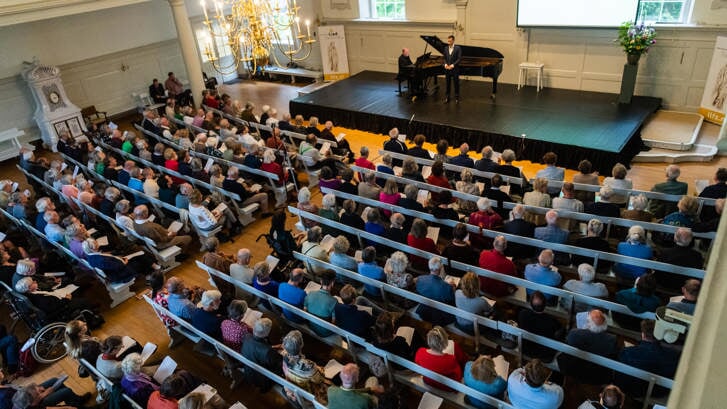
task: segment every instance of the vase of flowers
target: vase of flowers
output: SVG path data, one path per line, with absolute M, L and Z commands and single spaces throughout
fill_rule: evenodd
M 617 40 L 623 49 L 627 54 L 627 62 L 631 65 L 637 65 L 641 55 L 647 52 L 650 47 L 656 43 L 655 39 L 656 35 L 655 29 L 651 26 L 643 24 L 636 24 L 632 22 L 625 22 L 619 27 L 618 38 Z

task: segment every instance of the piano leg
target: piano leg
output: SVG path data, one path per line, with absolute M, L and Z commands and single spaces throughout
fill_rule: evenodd
M 491 95 L 491 99 L 494 101 L 496 99 L 497 85 L 497 77 L 494 77 L 493 80 L 493 90 Z

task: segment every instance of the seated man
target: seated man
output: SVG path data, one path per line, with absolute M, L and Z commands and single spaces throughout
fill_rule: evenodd
M 562 181 L 564 180 L 564 168 L 560 168 L 556 166 L 558 157 L 556 153 L 552 152 L 547 152 L 542 159 L 546 166 L 544 169 L 539 170 L 536 174 L 536 178 L 544 178 L 549 180 Z M 548 193 L 553 197 L 557 196 L 561 190 L 557 187 L 553 186 L 548 186 Z
M 154 222 L 149 219 L 148 209 L 146 205 L 139 205 L 134 208 L 134 229 L 139 235 L 149 238 L 156 243 L 158 248 L 163 249 L 173 246 L 179 246 L 182 250 L 180 259 L 185 257 L 189 253 L 191 241 L 191 237 L 187 235 L 178 235 L 176 232 L 167 230 L 159 224 Z
M 531 238 L 534 236 L 535 224 L 523 219 L 526 210 L 522 204 L 518 204 L 511 210 L 511 220 L 505 223 L 501 230 L 505 233 Z M 507 256 L 511 256 L 515 259 L 526 259 L 531 257 L 534 250 L 528 245 L 517 243 L 509 243 L 506 253 Z
M 357 296 L 355 288 L 348 283 L 340 291 L 340 296 L 343 303 L 337 303 L 334 309 L 335 321 L 336 325 L 346 331 L 358 336 L 369 339 L 371 334 L 370 331 L 375 322 L 373 315 L 367 311 L 361 310 L 357 307 L 356 302 Z
M 604 387 L 603 391 L 599 394 L 600 400 L 596 401 L 592 400 L 587 400 L 580 405 L 578 409 L 622 409 L 625 401 L 625 395 L 618 386 L 611 384 Z
M 157 78 L 154 78 L 152 83 L 149 87 L 149 96 L 151 97 L 155 104 L 165 103 L 167 98 L 165 89 L 163 85 L 159 82 Z
M 641 335 L 642 339 L 638 345 L 624 348 L 618 356 L 618 360 L 623 363 L 664 377 L 673 378 L 676 372 L 680 356 L 679 352 L 672 348 L 662 346 L 660 341 L 654 337 L 655 322 L 651 320 L 642 320 L 641 325 Z M 644 396 L 646 392 L 648 385 L 646 381 L 634 378 L 630 376 L 616 372 L 615 384 L 619 385 L 625 392 L 632 396 Z M 663 395 L 666 391 L 660 387 L 656 387 L 654 391 L 654 395 Z
M 713 179 L 714 184 L 705 187 L 699 195 L 700 198 L 724 199 L 727 195 L 727 168 L 722 167 L 717 170 Z M 706 205 L 702 207 L 700 215 L 700 220 L 705 221 L 713 219 L 718 216 L 713 206 Z
M 543 227 L 537 227 L 534 231 L 534 238 L 551 243 L 564 244 L 568 241 L 569 234 L 568 230 L 561 229 L 559 226 L 559 221 L 558 212 L 555 210 L 549 210 L 545 217 L 547 225 Z M 558 265 L 570 265 L 570 257 L 568 253 L 559 252 L 555 252 L 555 258 L 554 263 Z
M 37 282 L 31 277 L 26 277 L 18 281 L 15 287 L 16 291 L 26 296 L 29 301 L 37 308 L 45 313 L 50 321 L 57 320 L 65 321 L 71 318 L 82 310 L 89 310 L 93 308 L 84 298 L 73 298 L 70 293 L 66 297 L 60 298 L 54 295 L 43 291 L 39 291 Z
M 531 309 L 522 309 L 518 315 L 518 326 L 524 330 L 542 336 L 557 340 L 562 339 L 563 331 L 563 325 L 554 317 L 545 313 L 546 301 L 544 294 L 539 291 L 534 291 L 530 298 L 530 303 Z M 555 355 L 555 351 L 535 342 L 523 340 L 523 352 L 531 357 L 538 358 L 548 362 L 552 360 Z
M 354 154 L 350 147 L 349 142 L 343 137 L 339 142 L 337 139 L 335 134 L 334 136 L 332 129 L 334 125 L 332 121 L 326 121 L 324 128 L 321 132 L 321 139 L 330 141 L 336 143 L 337 148 L 332 148 L 334 154 L 340 156 L 349 158 L 349 160 L 353 160 Z
M 385 142 L 383 146 L 384 150 L 396 153 L 406 154 L 408 150 L 406 144 L 398 140 L 399 132 L 398 128 L 392 128 L 389 132 L 390 139 Z M 402 166 L 402 159 L 393 159 L 391 164 L 395 167 L 399 167 Z
M 337 301 L 330 293 L 335 281 L 335 272 L 332 270 L 325 270 L 320 276 L 320 282 L 321 286 L 320 290 L 312 292 L 306 296 L 304 303 L 305 310 L 314 315 L 327 321 L 334 321 L 334 311 Z M 308 325 L 320 336 L 325 337 L 333 335 L 333 332 L 312 322 Z
M 282 356 L 275 350 L 271 346 L 268 339 L 272 325 L 272 321 L 267 318 L 260 318 L 254 323 L 252 334 L 247 334 L 243 340 L 241 352 L 242 356 L 261 366 L 262 366 L 282 377 Z M 264 376 L 254 369 L 243 366 L 244 370 L 244 375 L 246 383 L 257 386 L 261 392 L 267 392 L 273 386 L 273 382 L 268 378 Z
M 173 314 L 184 320 L 191 320 L 192 313 L 196 307 L 194 302 L 192 301 L 193 293 L 190 289 L 186 288 L 182 279 L 177 277 L 170 277 L 166 282 L 165 286 L 169 295 L 167 299 L 168 310 Z
M 505 253 L 508 243 L 504 236 L 497 236 L 493 242 L 493 249 L 489 250 L 484 250 L 480 253 L 479 260 L 479 266 L 485 269 L 515 277 L 517 276 L 517 271 L 513 262 L 506 257 Z M 488 277 L 480 276 L 479 279 L 482 291 L 494 297 L 502 297 L 510 294 L 516 290 L 513 285 Z
M 661 183 L 655 184 L 650 191 L 672 195 L 686 195 L 688 190 L 688 184 L 677 180 L 680 175 L 680 166 L 673 164 L 666 167 L 666 181 Z M 656 219 L 660 219 L 673 212 L 677 211 L 677 203 L 672 201 L 666 201 L 655 199 L 651 199 L 649 202 L 648 210 Z
M 542 364 L 541 360 L 535 359 L 528 363 L 522 368 L 517 369 L 511 373 L 508 379 L 508 396 L 513 406 L 520 408 L 557 409 L 563 403 L 564 397 L 564 393 L 562 387 L 547 381 L 550 375 L 550 370 Z
M 194 327 L 217 339 L 221 339 L 221 329 L 222 317 L 218 311 L 221 303 L 222 295 L 220 291 L 216 290 L 208 290 L 203 293 L 198 307 L 192 312 L 191 323 Z
M 239 168 L 232 166 L 228 168 L 227 175 L 223 182 L 222 188 L 226 190 L 239 195 L 241 200 L 241 204 L 243 207 L 258 202 L 263 216 L 267 216 L 271 214 L 268 202 L 268 198 L 267 194 L 262 192 L 256 193 L 250 190 L 249 186 L 247 186 L 245 182 L 239 182 Z
M 585 328 L 571 330 L 565 341 L 570 345 L 584 351 L 615 359 L 618 351 L 617 340 L 615 336 L 606 332 L 608 328 L 606 317 L 602 311 L 593 308 L 588 314 Z M 564 374 L 576 378 L 581 382 L 591 384 L 601 384 L 609 382 L 613 375 L 611 370 L 585 360 L 580 359 L 568 354 L 559 354 L 558 359 L 559 370 Z
M 450 305 L 454 305 L 454 286 L 444 280 L 441 276 L 443 269 L 442 260 L 438 257 L 433 257 L 428 262 L 430 274 L 418 277 L 416 284 L 416 292 L 421 295 L 430 299 Z M 417 312 L 423 320 L 429 322 L 433 325 L 438 325 L 445 326 L 454 322 L 455 317 L 448 313 L 443 312 L 437 308 L 430 307 L 425 305 L 419 305 Z
M 618 205 L 609 201 L 616 194 L 610 186 L 602 186 L 599 192 L 599 201 L 594 202 L 585 207 L 584 211 L 587 213 L 605 217 L 618 218 L 620 217 L 620 209 Z
M 423 148 L 423 144 L 426 140 L 425 136 L 421 134 L 417 134 L 413 139 L 414 147 L 410 148 L 407 153 L 409 156 L 431 160 L 432 158 L 431 153 L 427 150 Z
M 108 279 L 112 284 L 117 283 L 126 283 L 135 278 L 135 276 L 145 274 L 149 271 L 143 267 L 150 267 L 147 262 L 143 262 L 142 258 L 147 258 L 142 255 L 129 259 L 125 257 L 120 257 L 110 254 L 100 252 L 98 241 L 92 238 L 88 238 L 82 244 L 83 250 L 90 265 L 103 271 Z
M 471 168 L 474 168 L 475 163 L 473 159 L 468 156 L 469 146 L 466 142 L 460 145 L 459 151 L 460 151 L 459 155 L 453 156 L 449 161 L 449 163 L 454 165 Z
M 704 268 L 704 260 L 702 253 L 692 247 L 693 241 L 693 234 L 691 229 L 683 227 L 679 227 L 673 236 L 675 247 L 666 248 L 661 251 L 657 260 L 667 263 L 679 266 L 700 269 Z M 668 273 L 660 271 L 656 271 L 657 280 L 660 285 L 670 290 L 678 291 L 683 281 L 683 276 L 678 274 Z
M 562 278 L 559 272 L 552 267 L 554 258 L 554 254 L 552 250 L 546 249 L 541 251 L 540 255 L 538 257 L 538 263 L 530 264 L 526 266 L 524 273 L 525 279 L 532 282 L 553 287 L 560 285 Z M 551 305 L 553 306 L 558 297 L 548 294 L 544 295 Z M 528 296 L 532 295 L 532 290 L 528 289 L 527 292 Z
M 305 291 L 301 287 L 304 277 L 304 270 L 301 268 L 296 268 L 291 271 L 288 281 L 279 285 L 278 290 L 278 297 L 280 300 L 299 308 L 304 309 L 304 302 L 307 295 Z M 302 323 L 306 321 L 302 318 L 289 310 L 283 309 L 284 316 L 289 320 L 298 323 Z
M 50 241 L 59 243 L 63 243 L 65 240 L 65 229 L 59 225 L 60 219 L 58 213 L 54 210 L 47 210 L 44 215 L 44 220 L 46 223 L 44 230 L 45 235 Z
M 682 288 L 682 292 L 683 298 L 679 301 L 672 301 L 667 304 L 667 308 L 682 312 L 686 314 L 693 315 L 696 307 L 696 303 L 698 298 L 701 287 L 701 282 L 696 279 L 687 279 Z
M 316 148 L 317 142 L 317 137 L 313 134 L 308 134 L 305 141 L 300 143 L 298 152 L 303 158 L 306 164 L 309 169 L 319 169 L 321 166 L 320 162 L 324 158 L 320 151 Z
M 356 389 L 359 375 L 359 369 L 356 364 L 351 363 L 344 366 L 340 371 L 341 386 L 329 386 L 327 394 L 329 409 L 373 409 L 376 405 L 374 397 L 370 393 L 371 389 Z

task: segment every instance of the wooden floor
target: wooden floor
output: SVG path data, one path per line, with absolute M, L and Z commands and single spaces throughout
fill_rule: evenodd
M 229 380 L 221 376 L 222 362 L 193 352 L 190 344 L 186 343 L 170 351 L 167 347 L 168 340 L 164 328 L 145 301 L 132 298 L 114 309 L 103 312 L 107 322 L 101 329 L 94 332 L 95 337 L 103 338 L 109 335 L 129 335 L 143 343 L 149 341 L 159 345 L 158 356 L 171 355 L 182 367 L 198 375 L 217 388 L 225 400 L 231 404 L 239 400 L 249 408 L 284 407 L 288 404 L 277 394 L 271 393 L 261 396 L 255 391 L 242 385 L 232 392 L 229 388 Z M 296 94 L 298 87 L 289 85 L 248 81 L 221 88 L 240 101 L 254 100 L 258 108 L 267 103 L 282 112 L 287 112 L 287 100 Z M 270 218 L 253 222 L 231 243 L 227 243 L 222 246 L 224 253 L 233 254 L 240 248 L 246 247 L 252 250 L 253 263 L 263 260 L 269 252 L 265 240 L 255 241 L 260 234 L 268 231 Z M 79 393 L 93 390 L 93 383 L 88 379 L 79 379 L 76 375 L 76 365 L 67 357 L 58 363 L 39 369 L 34 376 L 16 381 L 21 384 L 33 381 L 37 382 L 62 373 L 70 374 L 67 384 Z M 635 188 L 648 189 L 655 183 L 663 181 L 665 164 L 638 164 L 633 166 L 629 173 Z M 694 179 L 711 179 L 717 167 L 727 167 L 727 159 L 722 157 L 710 163 L 682 163 L 682 180 L 689 182 L 691 194 Z M 345 132 L 353 149 L 357 150 L 364 145 L 370 147 L 375 161 L 378 149 L 385 139 L 383 135 L 375 135 L 365 132 L 340 128 L 335 128 L 334 133 Z M 201 255 L 195 254 L 181 266 L 171 272 L 183 278 L 188 284 L 209 287 L 206 275 L 194 265 L 194 259 Z M 2 179 L 24 180 L 15 168 L 16 160 L 9 160 L 0 164 Z M 325 364 L 327 355 L 335 354 L 335 351 L 322 350 L 309 351 L 319 363 Z M 543 165 L 521 162 L 527 175 L 533 175 Z M 108 306 L 107 296 L 100 287 L 92 294 Z M 284 329 L 275 327 L 272 337 L 273 343 L 278 342 Z M 25 331 L 21 323 L 16 331 L 23 340 Z M 141 282 L 135 289 L 139 294 L 146 290 Z M 320 194 L 314 189 L 314 202 L 320 203 Z M 7 323 L 8 315 L 1 312 L 3 319 L 0 321 Z M 566 177 L 568 181 L 574 171 L 569 170 Z M 289 227 L 293 229 L 293 220 L 289 217 Z M 714 129 L 714 133 L 706 136 L 710 138 L 717 134 Z M 322 114 L 321 123 L 327 119 Z M 416 407 L 417 399 L 410 407 Z M 122 128 L 129 127 L 122 122 Z M 310 340 L 307 345 L 315 345 Z

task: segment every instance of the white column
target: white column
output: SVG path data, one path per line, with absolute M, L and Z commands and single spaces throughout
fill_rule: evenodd
M 727 349 L 725 345 L 727 325 L 727 273 L 727 257 L 723 256 L 727 251 L 727 240 L 724 233 L 727 228 L 727 217 L 722 217 L 716 237 L 713 243 L 704 281 L 702 285 L 695 313 L 695 318 L 690 328 L 675 379 L 674 388 L 669 397 L 668 408 L 690 409 L 721 408 L 725 407 L 725 384 L 727 384 L 727 372 L 724 367 L 727 360 Z
M 191 91 L 197 104 L 201 104 L 202 92 L 205 89 L 200 59 L 196 47 L 196 43 L 184 0 L 169 0 L 173 15 L 183 59 L 185 64 Z

